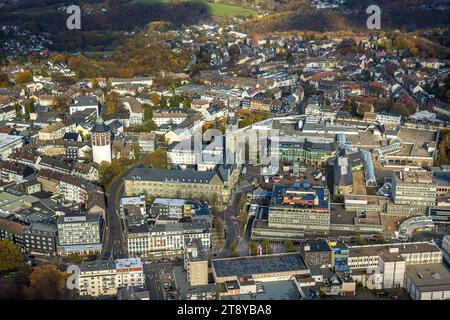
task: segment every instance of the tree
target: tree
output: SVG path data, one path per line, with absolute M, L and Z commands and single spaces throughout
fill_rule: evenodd
M 361 235 L 357 234 L 353 239 L 356 244 L 359 245 L 366 245 L 367 243 L 367 239 L 363 238 Z
M 210 60 L 210 55 L 207 48 L 205 46 L 201 46 L 197 55 L 197 57 L 200 61 L 200 62 L 205 64 L 209 64 Z
M 83 257 L 78 254 L 69 254 L 67 258 L 68 261 L 73 264 L 78 264 L 78 265 L 82 263 L 83 261 Z
M 63 110 L 67 108 L 69 104 L 69 97 L 67 96 L 57 96 L 53 98 L 54 105 L 55 105 L 57 109 Z
M 33 108 L 34 105 L 32 101 L 27 101 L 29 102 L 26 102 L 24 106 L 25 112 L 25 119 L 28 121 L 30 118 L 30 113 L 32 112 Z
M 403 117 L 407 117 L 412 114 L 412 111 L 406 107 L 407 106 L 403 103 L 397 102 L 398 103 L 394 103 L 392 108 L 389 112 L 393 113 L 394 114 L 400 115 Z
M 111 182 L 114 177 L 114 171 L 111 163 L 109 163 L 105 161 L 104 161 L 99 164 L 98 168 L 99 176 L 99 183 L 102 185 L 107 186 Z
M 169 107 L 172 108 L 179 108 L 181 103 L 183 103 L 183 98 L 181 96 L 177 95 L 173 95 L 169 100 Z
M 160 96 L 158 94 L 154 93 L 153 92 L 150 96 L 150 100 L 153 106 L 158 106 L 160 103 Z
M 97 79 L 95 77 L 91 82 L 91 84 L 92 88 L 97 89 L 99 88 L 99 83 Z
M 23 84 L 28 83 L 32 81 L 33 81 L 33 75 L 30 70 L 25 70 L 23 71 L 22 71 L 17 74 L 15 79 L 17 84 Z
M 293 243 L 294 242 L 290 240 L 286 240 L 285 242 L 284 240 L 284 245 L 287 252 L 295 252 L 295 248 Z
M 0 243 L 0 273 L 6 273 L 15 270 L 22 263 L 23 259 L 20 248 L 11 241 L 9 240 L 2 240 Z
M 253 255 L 257 255 L 258 253 L 258 247 L 255 241 L 251 241 L 249 244 L 250 254 Z
M 105 114 L 108 115 L 112 115 L 118 113 L 119 111 L 120 102 L 118 97 L 117 93 L 113 92 L 111 93 L 106 95 L 105 102 Z
M 139 160 L 140 158 L 141 151 L 140 150 L 140 146 L 138 142 L 134 142 L 132 145 L 132 148 L 135 160 Z
M 437 165 L 446 165 L 450 163 L 450 131 L 446 129 L 442 129 L 441 131 L 440 129 L 440 137 L 438 147 Z
M 9 78 L 7 74 L 2 72 L 0 74 L 0 88 L 7 88 L 12 86 L 13 85 L 9 80 Z
M 66 57 L 61 53 L 55 53 L 50 56 L 50 60 L 54 63 L 56 64 L 65 63 L 66 59 Z
M 272 253 L 272 249 L 268 240 L 264 240 L 261 245 L 262 245 L 263 254 L 270 254 Z
M 163 96 L 161 96 L 159 102 L 159 108 L 162 109 L 166 109 L 168 108 L 167 99 Z
M 230 253 L 232 257 L 236 257 L 240 255 L 238 253 L 237 250 L 237 246 L 238 242 L 237 241 L 233 241 L 230 246 Z
M 388 242 L 385 238 L 384 236 L 380 235 L 376 235 L 374 238 L 374 239 L 377 243 L 384 244 L 388 243 Z
M 130 132 L 151 132 L 157 128 L 157 126 L 155 122 L 151 119 L 148 120 L 137 126 L 131 126 L 125 129 L 125 131 Z
M 317 91 L 316 87 L 308 82 L 306 82 L 303 87 L 304 87 L 304 94 L 305 98 L 309 98 L 311 96 L 315 95 Z
M 30 287 L 29 294 L 31 298 L 37 299 L 52 300 L 56 300 L 64 298 L 67 294 L 65 282 L 66 278 L 66 274 L 58 269 L 55 265 L 49 264 L 44 264 L 36 267 L 33 271 L 30 276 Z
M 239 122 L 239 127 L 242 128 L 249 126 L 255 123 L 259 122 L 268 118 L 268 114 L 266 112 L 254 111 L 256 112 L 252 112 L 248 117 L 243 120 Z
M 152 119 L 153 115 L 153 110 L 151 106 L 147 104 L 143 104 L 142 107 L 144 111 L 144 121 L 148 121 L 148 120 Z
M 18 287 L 16 282 L 11 279 L 6 279 L 8 280 L 2 280 L 0 283 L 0 289 L 1 287 L 0 294 L 0 300 L 21 300 L 20 291 Z
M 169 167 L 170 163 L 168 159 L 166 150 L 165 150 L 161 148 L 158 148 L 151 153 L 143 158 L 143 162 L 146 167 L 156 168 L 161 169 L 165 169 Z
M 183 103 L 182 104 L 184 109 L 190 109 L 191 107 L 191 101 L 190 103 L 189 99 L 184 99 Z M 449 98 L 450 100 L 450 97 Z
M 366 112 L 370 112 L 372 110 L 372 106 L 370 104 L 366 103 L 361 103 L 357 108 L 357 112 L 358 116 L 363 117 Z

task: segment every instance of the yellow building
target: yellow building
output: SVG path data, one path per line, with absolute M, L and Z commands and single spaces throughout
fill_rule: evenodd
M 62 122 L 58 122 L 45 127 L 39 131 L 38 138 L 40 140 L 54 140 L 61 139 L 63 138 L 65 133 L 66 133 L 66 127 Z
M 157 197 L 176 198 L 193 199 L 206 201 L 217 210 L 223 210 L 227 205 L 232 191 L 238 180 L 239 174 L 239 169 L 235 166 L 228 165 L 220 167 L 214 171 L 191 171 L 160 169 L 140 168 L 133 169 L 125 178 L 125 194 L 128 196 L 134 196 L 144 194 L 149 199 Z

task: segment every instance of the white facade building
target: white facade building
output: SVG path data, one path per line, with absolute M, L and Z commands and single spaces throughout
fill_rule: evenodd
M 98 117 L 91 131 L 92 152 L 93 156 L 93 161 L 99 164 L 104 161 L 110 163 L 112 159 L 111 136 L 111 132 L 110 128 L 106 125 L 101 117 Z
M 122 259 L 102 261 L 96 261 L 84 263 L 80 266 L 80 273 L 77 280 L 79 288 L 79 292 L 81 296 L 105 296 L 116 295 L 118 289 L 128 287 L 144 287 L 145 279 L 142 262 L 140 258 L 131 258 L 129 259 Z
M 98 116 L 98 102 L 96 97 L 92 96 L 79 96 L 72 99 L 74 100 L 73 104 L 69 105 L 70 114 L 74 114 L 74 113 L 83 111 L 88 110 L 95 110 L 95 111 Z

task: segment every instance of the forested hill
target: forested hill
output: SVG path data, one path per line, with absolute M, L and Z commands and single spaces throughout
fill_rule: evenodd
M 197 1 L 159 2 L 139 3 L 135 1 L 111 0 L 88 0 L 79 1 L 73 0 L 69 1 L 53 0 L 24 0 L 9 6 L 8 3 L 4 3 L 0 11 L 0 20 L 2 25 L 17 25 L 23 30 L 28 30 L 35 35 L 41 34 L 52 41 L 53 45 L 52 50 L 65 51 L 77 51 L 81 50 L 96 51 L 111 50 L 124 40 L 122 32 L 138 30 L 154 21 L 166 21 L 178 26 L 194 24 L 210 19 L 209 11 L 205 3 Z M 65 11 L 66 6 L 74 4 L 81 5 L 81 30 L 74 31 L 66 29 L 66 21 L 69 15 Z
M 369 15 L 366 12 L 366 8 L 372 4 L 378 4 L 382 10 L 381 17 L 381 26 L 382 30 L 387 31 L 397 29 L 407 31 L 414 31 L 420 29 L 427 29 L 437 27 L 449 28 L 450 24 L 450 2 L 447 0 L 440 0 L 438 2 L 431 0 L 369 0 L 349 0 L 346 4 L 338 9 L 328 10 L 319 10 L 304 2 L 287 2 L 284 7 L 277 7 L 274 13 L 263 17 L 250 19 L 244 22 L 241 26 L 243 31 L 251 33 L 280 32 L 295 30 L 324 32 L 329 31 L 347 30 L 358 31 L 367 30 L 366 25 L 366 21 Z
M 81 10 L 82 16 L 82 30 L 87 31 L 105 31 L 112 30 L 129 31 L 133 30 L 137 27 L 142 27 L 153 21 L 164 20 L 179 25 L 197 23 L 199 20 L 208 18 L 208 11 L 206 5 L 201 2 L 158 2 L 145 4 L 132 1 L 127 1 L 121 4 L 117 4 L 100 8 L 98 3 L 90 7 L 86 4 L 83 5 L 91 10 Z M 62 3 L 41 7 L 38 6 L 30 8 L 13 11 L 3 10 L 0 13 L 0 21 L 5 24 L 12 23 L 16 23 L 33 31 L 37 31 L 53 33 L 66 29 L 66 20 L 68 16 L 63 9 Z M 72 1 L 72 3 L 85 3 L 81 1 Z

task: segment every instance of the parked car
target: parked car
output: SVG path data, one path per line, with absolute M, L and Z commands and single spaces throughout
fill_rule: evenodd
M 167 293 L 166 296 L 166 300 L 174 300 L 175 298 L 175 296 L 173 294 L 169 293 Z

